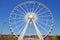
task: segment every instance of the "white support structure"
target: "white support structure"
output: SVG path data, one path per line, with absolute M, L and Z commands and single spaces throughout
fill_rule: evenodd
M 36 15 L 32 13 L 31 15 L 30 13 L 26 16 L 27 22 L 27 23 L 24 29 L 21 33 L 18 39 L 19 40 L 23 40 L 23 38 L 27 30 L 29 23 L 32 23 L 33 24 L 36 31 L 37 35 L 38 36 L 40 40 L 44 40 L 40 31 L 39 31 L 37 26 L 36 25 L 34 20 L 36 20 Z
M 24 29 L 21 33 L 21 34 L 18 39 L 19 40 L 23 40 L 23 38 L 27 30 L 28 26 L 30 22 L 30 21 L 29 19 Z M 40 40 L 44 40 L 40 31 L 39 31 L 37 26 L 36 25 L 32 19 L 32 24 L 33 24 L 37 34 Z
M 44 40 L 41 33 L 38 29 L 38 28 L 33 20 L 32 19 L 32 24 L 33 24 L 36 31 L 37 35 L 38 36 L 40 40 Z
M 22 40 L 25 34 L 29 24 L 30 20 L 29 19 L 24 29 L 21 33 L 18 39 L 18 40 Z

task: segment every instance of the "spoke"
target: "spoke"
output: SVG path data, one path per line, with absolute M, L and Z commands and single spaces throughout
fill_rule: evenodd
M 11 19 L 16 20 L 20 20 L 21 19 L 22 21 L 23 17 L 22 19 L 20 18 L 15 18 L 15 17 Z
M 28 9 L 27 5 L 25 5 L 26 11 L 29 12 Z
M 27 14 L 19 10 L 16 11 L 20 12 L 22 15 L 26 15 Z
M 46 14 L 48 13 L 46 11 L 42 11 L 44 12 L 39 13 L 39 15 Z
M 24 24 L 26 23 L 22 23 L 17 25 L 16 26 L 13 30 L 14 30 L 20 27 Z
M 22 25 L 21 27 L 22 28 L 18 31 L 19 35 L 24 28 Z
M 50 17 L 52 15 L 46 15 L 42 16 L 44 15 L 39 15 L 39 17 Z
M 42 27 L 44 26 L 40 24 L 42 23 L 39 24 L 38 22 L 37 24 L 42 26 L 40 26 L 44 31 L 49 32 L 45 29 L 47 28 Z
M 35 9 L 34 13 L 35 12 L 38 10 L 39 6 Z
M 52 19 L 53 18 L 43 17 L 37 16 L 42 20 L 47 20 L 48 21 Z
M 18 16 L 24 16 L 17 13 L 14 14 Z
M 20 21 L 16 21 L 11 24 L 15 24 L 16 22 L 16 24 L 20 22 L 24 22 L 24 20 L 20 19 Z
M 40 21 L 41 22 L 38 21 L 39 24 L 46 24 L 44 25 L 50 27 L 50 24 L 49 26 L 47 22 L 45 23 L 44 23 Z
M 27 10 L 23 9 L 23 7 L 20 8 L 22 9 L 25 14 L 27 12 L 25 11 Z
M 32 9 L 32 12 L 34 12 L 35 4 L 34 2 Z
M 44 9 L 45 8 L 42 8 L 35 13 L 39 13 L 40 11 Z
M 28 12 L 31 12 L 31 5 L 29 5 L 29 9 L 30 11 Z
M 51 22 L 51 20 L 39 17 L 40 19 L 37 21 L 44 21 Z
M 52 19 L 47 18 L 50 16 L 38 16 L 40 19 L 50 21 Z

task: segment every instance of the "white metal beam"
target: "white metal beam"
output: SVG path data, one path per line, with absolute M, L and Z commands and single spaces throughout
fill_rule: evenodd
M 29 19 L 24 29 L 21 33 L 18 39 L 18 40 L 22 40 L 27 30 L 30 20 Z
M 37 35 L 38 36 L 40 40 L 44 40 L 41 33 L 38 29 L 38 28 L 33 20 L 32 19 L 32 24 L 33 24 L 36 31 Z
M 44 40 L 41 33 L 38 29 L 38 28 L 33 20 L 28 20 L 28 21 L 24 29 L 21 33 L 18 39 L 19 40 L 23 40 L 23 38 L 27 30 L 29 23 L 32 22 L 32 24 L 33 24 L 37 34 L 40 40 Z

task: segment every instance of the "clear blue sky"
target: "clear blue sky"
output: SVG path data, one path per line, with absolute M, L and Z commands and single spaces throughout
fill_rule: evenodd
M 19 4 L 20 3 L 26 1 L 31 1 L 29 0 L 0 0 L 0 29 L 2 29 L 2 32 L 1 33 L 5 34 L 9 34 L 10 33 L 8 25 L 8 24 L 9 23 L 3 24 L 4 21 L 7 21 L 8 22 L 9 16 L 13 8 Z M 52 34 L 56 34 L 60 35 L 60 0 L 33 0 L 36 1 L 40 2 L 44 4 L 52 11 L 54 18 L 55 23 L 54 30 L 53 29 Z

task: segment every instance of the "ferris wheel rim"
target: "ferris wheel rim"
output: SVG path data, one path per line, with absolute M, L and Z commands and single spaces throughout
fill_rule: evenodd
M 45 37 L 50 34 L 51 30 L 52 32 L 52 27 L 54 26 L 54 22 L 52 22 L 52 23 L 51 27 L 49 31 L 45 36 Z M 17 10 L 16 9 L 17 7 L 22 4 L 28 3 L 29 2 L 24 2 L 16 6 L 13 10 Z M 38 3 L 42 5 L 49 10 L 51 14 L 53 13 L 48 9 L 50 8 L 47 7 L 43 4 L 39 2 L 36 3 Z M 9 15 L 9 20 L 10 30 L 13 30 L 11 29 L 10 18 L 11 16 L 10 16 Z M 37 1 L 28 1 L 30 2 L 34 2 L 34 3 Z M 53 18 L 53 15 L 51 15 L 52 17 Z M 12 15 L 13 11 L 12 12 L 11 14 Z M 53 21 L 54 21 L 54 19 L 52 19 Z

